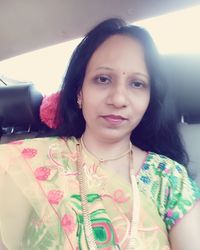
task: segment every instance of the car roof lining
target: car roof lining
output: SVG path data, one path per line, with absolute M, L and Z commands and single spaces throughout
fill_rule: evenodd
M 77 38 L 83 36 L 88 30 L 99 22 L 110 17 L 121 17 L 128 21 L 132 22 L 151 17 L 197 4 L 199 4 L 199 0 L 170 0 L 166 1 L 154 0 L 103 0 L 99 1 L 85 0 L 56 0 L 36 0 L 32 1 L 22 0 L 18 1 L 10 0 L 3 0 L 0 4 L 0 26 L 1 34 L 0 45 L 1 49 L 0 54 L 0 61 L 29 51 L 30 51 Z

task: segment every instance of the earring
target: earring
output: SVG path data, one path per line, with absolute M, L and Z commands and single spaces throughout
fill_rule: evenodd
M 79 107 L 79 109 L 82 109 L 82 103 L 80 98 L 78 97 L 77 103 Z

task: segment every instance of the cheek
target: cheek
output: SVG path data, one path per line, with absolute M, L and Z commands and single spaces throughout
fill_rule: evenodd
M 142 116 L 143 116 L 148 108 L 149 104 L 149 100 L 151 99 L 148 99 L 144 104 L 143 102 L 142 114 L 143 112 Z
M 138 97 L 134 99 L 133 106 L 135 109 L 136 110 L 139 112 L 137 113 L 143 115 L 147 109 L 149 105 L 150 99 L 150 93 L 143 93 L 142 95 L 136 96 Z
M 144 103 L 144 110 L 146 111 L 149 105 L 150 101 L 150 92 L 147 97 L 145 102 Z
M 139 108 L 141 109 L 138 109 L 138 116 L 143 117 L 148 107 L 148 105 L 144 105 Z
M 89 116 L 90 118 L 94 116 L 98 109 L 99 105 L 97 99 L 95 95 L 90 92 L 92 91 L 85 91 L 87 92 L 83 92 L 82 97 L 82 110 L 84 118 L 87 119 Z
M 98 107 L 100 105 L 104 102 L 101 92 L 97 91 L 95 88 L 91 87 L 85 88 L 87 87 L 83 88 L 82 93 L 82 101 L 84 106 L 91 109 L 94 108 Z
M 150 90 L 148 89 L 149 90 L 145 93 L 144 98 L 144 107 L 147 109 L 148 106 L 150 101 Z

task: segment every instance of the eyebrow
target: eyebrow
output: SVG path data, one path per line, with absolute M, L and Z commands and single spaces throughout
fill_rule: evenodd
M 135 71 L 134 75 L 145 77 L 148 81 L 150 77 L 150 76 L 144 73 L 136 72 Z
M 100 70 L 103 69 L 113 71 L 113 69 L 109 67 L 103 66 L 99 66 L 101 67 L 97 67 L 96 70 Z
M 113 71 L 115 70 L 111 68 L 106 66 L 99 66 L 101 67 L 97 67 L 96 70 L 99 71 L 97 70 L 102 70 L 103 69 L 104 70 Z M 138 72 L 134 72 L 134 75 L 141 76 L 147 78 L 149 80 L 150 77 L 148 77 L 150 76 L 144 73 Z

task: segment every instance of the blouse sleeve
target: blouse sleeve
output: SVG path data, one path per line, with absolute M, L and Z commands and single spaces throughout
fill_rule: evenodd
M 185 167 L 180 164 L 176 162 L 172 161 L 172 165 L 170 173 L 166 176 L 168 179 L 168 184 L 165 189 L 165 210 L 163 216 L 167 229 L 169 230 L 180 220 L 184 217 L 184 215 L 188 213 L 200 199 L 200 189 L 196 183 L 189 177 L 185 168 Z
M 200 188 L 188 175 L 185 167 L 178 163 L 165 156 L 156 154 L 151 152 L 148 156 L 146 161 L 142 168 L 139 178 L 140 188 L 148 195 L 149 195 L 157 208 L 159 214 L 165 223 L 166 227 L 168 231 L 181 219 L 191 210 L 200 199 Z

